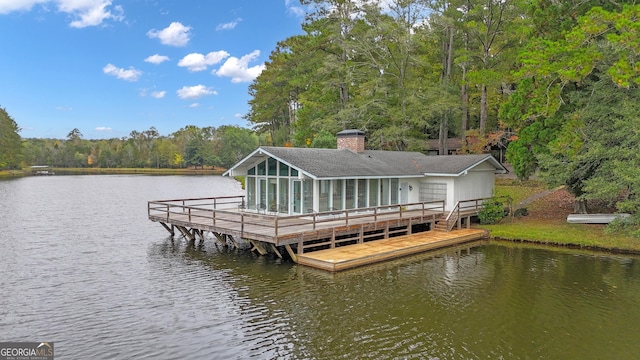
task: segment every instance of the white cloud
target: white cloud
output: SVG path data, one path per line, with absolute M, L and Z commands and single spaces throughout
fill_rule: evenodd
M 151 38 L 159 38 L 162 44 L 167 45 L 179 47 L 186 46 L 190 39 L 190 33 L 191 27 L 185 26 L 179 22 L 172 22 L 168 27 L 161 30 L 152 29 L 147 32 L 147 36 Z
M 122 7 L 118 5 L 113 7 L 113 12 L 107 8 L 112 5 L 112 0 L 58 0 L 58 9 L 63 12 L 71 14 L 80 19 L 70 22 L 70 27 L 81 28 L 99 25 L 106 19 L 111 19 L 121 21 L 124 19 Z
M 15 11 L 30 11 L 34 5 L 42 3 L 46 3 L 51 0 L 13 0 L 11 1 L 0 1 L 0 14 L 4 14 L 9 13 Z
M 216 30 L 217 31 L 226 30 L 230 30 L 235 28 L 242 20 L 243 19 L 239 18 L 235 20 L 234 21 L 217 25 Z
M 57 106 L 55 109 L 58 111 L 72 111 L 72 108 L 70 107 Z
M 193 103 L 188 106 L 191 108 L 196 108 L 200 106 L 200 104 L 198 103 Z
M 48 3 L 53 3 L 57 5 L 58 11 L 72 15 L 75 19 L 69 25 L 75 28 L 82 28 L 90 26 L 96 26 L 102 24 L 105 20 L 110 19 L 121 22 L 124 18 L 124 12 L 122 7 L 118 5 L 111 7 L 113 0 L 0 0 L 0 14 L 7 13 L 14 11 L 30 11 L 34 5 L 39 4 L 45 5 Z
M 108 127 L 96 127 L 95 130 L 99 132 L 111 132 L 112 130 L 112 128 Z
M 177 94 L 179 98 L 184 99 L 196 99 L 204 96 L 211 95 L 217 95 L 217 92 L 212 89 L 207 87 L 203 85 L 190 86 L 192 87 L 183 86 L 181 89 L 177 90 Z
M 302 7 L 296 6 L 290 4 L 295 1 L 290 0 L 285 0 L 285 5 L 288 11 L 296 16 L 300 17 L 304 17 L 306 15 L 306 11 Z
M 155 91 L 151 93 L 151 96 L 157 99 L 161 99 L 168 93 L 165 91 Z
M 264 64 L 257 65 L 252 67 L 248 66 L 249 62 L 255 60 L 260 54 L 260 50 L 255 50 L 249 54 L 243 56 L 239 59 L 235 57 L 228 58 L 222 66 L 218 70 L 214 70 L 212 73 L 219 76 L 231 77 L 233 83 L 246 82 L 250 82 L 256 78 L 265 68 Z
M 222 51 L 211 52 L 205 55 L 198 53 L 193 53 L 189 54 L 184 57 L 178 62 L 178 66 L 183 67 L 187 67 L 188 71 L 194 72 L 206 70 L 207 66 L 214 65 L 219 63 L 230 55 L 227 51 L 221 50 Z
M 119 68 L 112 64 L 107 64 L 103 69 L 103 73 L 114 76 L 119 79 L 128 81 L 133 82 L 137 81 L 142 74 L 140 70 L 135 69 L 131 66 L 129 69 Z
M 161 63 L 169 60 L 169 57 L 167 56 L 156 54 L 153 55 L 148 57 L 143 60 L 146 62 L 156 64 L 161 64 Z

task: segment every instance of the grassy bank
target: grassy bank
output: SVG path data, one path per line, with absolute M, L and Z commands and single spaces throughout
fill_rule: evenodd
M 565 217 L 573 211 L 573 197 L 564 190 L 558 190 L 536 200 L 525 206 L 529 215 L 517 218 L 505 218 L 497 225 L 482 225 L 481 227 L 490 230 L 492 237 L 507 240 L 533 242 L 538 243 L 622 252 L 640 253 L 640 239 L 628 236 L 607 234 L 604 231 L 604 225 L 578 224 L 568 224 Z M 507 195 L 512 196 L 515 205 L 536 194 L 546 190 L 541 183 L 531 181 L 522 183 L 516 180 L 496 180 L 496 195 L 502 196 Z

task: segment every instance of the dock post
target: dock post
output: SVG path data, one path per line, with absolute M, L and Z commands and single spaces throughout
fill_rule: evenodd
M 283 258 L 282 254 L 279 251 L 275 245 L 276 244 L 270 243 L 272 249 L 277 256 L 281 259 Z
M 170 229 L 165 223 L 161 222 L 159 223 L 172 235 L 170 236 L 175 236 L 174 226 L 172 224 Z
M 290 257 L 291 257 L 294 262 L 294 263 L 298 263 L 297 255 L 295 253 L 289 244 L 285 244 L 287 245 L 284 245 Z
M 251 248 L 251 252 L 252 251 L 256 250 L 261 256 L 267 255 L 268 252 L 267 251 L 263 246 L 261 242 L 257 240 L 250 240 L 250 243 L 254 246 Z

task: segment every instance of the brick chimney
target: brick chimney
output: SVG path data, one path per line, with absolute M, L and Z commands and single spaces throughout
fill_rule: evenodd
M 337 147 L 339 150 L 343 149 L 347 149 L 355 152 L 360 153 L 364 152 L 365 148 L 365 135 L 363 131 L 351 129 L 349 130 L 344 130 L 337 133 Z

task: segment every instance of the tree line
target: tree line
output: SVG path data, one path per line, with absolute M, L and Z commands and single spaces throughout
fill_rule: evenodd
M 249 111 L 245 117 L 253 130 L 234 127 L 206 128 L 186 127 L 164 138 L 153 129 L 132 133 L 126 139 L 86 140 L 72 130 L 66 140 L 26 139 L 21 154 L 25 163 L 45 163 L 58 166 L 149 167 L 201 166 L 206 165 L 229 166 L 260 144 L 279 146 L 334 147 L 336 132 L 352 128 L 365 131 L 370 149 L 426 151 L 428 139 L 438 139 L 441 153 L 446 153 L 446 138 L 457 137 L 464 143 L 463 151 L 478 151 L 497 138 L 509 141 L 506 157 L 522 180 L 536 173 L 550 185 L 565 185 L 577 198 L 583 212 L 589 199 L 605 199 L 623 212 L 640 213 L 640 102 L 640 6 L 631 0 L 305 0 L 299 2 L 310 9 L 302 25 L 303 33 L 280 41 L 270 55 L 264 70 L 249 87 Z M 17 128 L 11 117 L 2 123 L 1 146 L 16 146 L 16 138 L 4 136 Z M 2 152 L 0 166 L 16 166 L 16 158 Z M 472 145 L 466 141 L 471 135 L 480 142 Z
M 272 52 L 264 70 L 249 87 L 251 111 L 245 116 L 259 134 L 265 134 L 275 145 L 316 146 L 326 142 L 326 136 L 351 127 L 365 131 L 369 147 L 377 149 L 425 151 L 427 139 L 439 139 L 440 153 L 446 153 L 446 138 L 457 137 L 465 144 L 464 151 L 474 150 L 467 141 L 471 132 L 480 142 L 479 151 L 494 138 L 508 139 L 507 159 L 520 179 L 526 179 L 536 173 L 550 185 L 565 185 L 578 198 L 577 211 L 586 211 L 586 201 L 592 199 L 606 200 L 622 211 L 637 214 L 640 210 L 640 101 L 640 6 L 633 0 L 387 0 L 299 0 L 311 9 L 302 25 L 305 33 L 282 40 Z
M 17 169 L 33 165 L 46 165 L 63 168 L 84 168 L 89 167 L 112 168 L 181 168 L 192 167 L 196 168 L 213 167 L 227 168 L 239 161 L 258 146 L 260 139 L 252 130 L 235 126 L 205 127 L 187 126 L 167 136 L 161 136 L 154 127 L 144 131 L 132 131 L 128 137 L 96 140 L 84 139 L 82 134 L 77 128 L 70 131 L 65 139 L 48 139 L 30 138 L 22 139 L 18 134 L 20 129 L 4 109 L 0 110 L 0 169 Z

